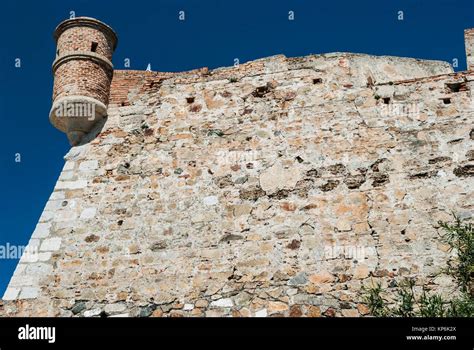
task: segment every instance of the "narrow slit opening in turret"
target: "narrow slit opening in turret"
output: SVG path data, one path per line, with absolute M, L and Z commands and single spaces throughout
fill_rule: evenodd
M 98 43 L 96 42 L 92 42 L 91 46 L 91 50 L 92 52 L 96 52 L 98 45 Z

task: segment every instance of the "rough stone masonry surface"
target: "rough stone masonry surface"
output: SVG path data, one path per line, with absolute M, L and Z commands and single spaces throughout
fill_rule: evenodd
M 456 292 L 453 281 L 441 272 L 452 252 L 439 240 L 437 220 L 449 220 L 451 210 L 465 217 L 473 213 L 474 139 L 473 70 L 454 74 L 447 63 L 400 58 L 337 53 L 299 58 L 271 57 L 228 68 L 177 73 L 114 71 L 107 122 L 91 141 L 70 149 L 61 175 L 28 245 L 39 253 L 21 258 L 0 306 L 1 316 L 354 316 L 367 315 L 362 288 L 379 282 L 393 298 L 399 282 L 406 277 L 415 277 L 417 289 L 426 284 L 432 292 L 450 295 Z

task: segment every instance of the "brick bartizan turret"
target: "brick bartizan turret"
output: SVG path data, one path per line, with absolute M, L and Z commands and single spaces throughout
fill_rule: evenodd
M 112 56 L 117 44 L 117 37 L 114 31 L 107 25 L 95 19 L 86 17 L 79 17 L 66 20 L 57 26 L 54 35 L 57 45 L 56 58 L 52 67 L 54 76 L 53 103 L 49 117 L 52 124 L 60 130 L 66 133 L 72 146 L 78 145 L 93 128 L 107 116 L 107 108 L 110 91 L 110 86 L 113 74 Z

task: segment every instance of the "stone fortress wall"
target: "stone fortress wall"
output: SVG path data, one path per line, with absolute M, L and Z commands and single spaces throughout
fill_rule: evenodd
M 439 238 L 438 220 L 450 220 L 451 210 L 465 217 L 472 216 L 474 204 L 474 105 L 473 101 L 474 73 L 471 60 L 468 71 L 454 73 L 448 63 L 404 58 L 340 53 L 291 58 L 276 56 L 245 63 L 235 67 L 177 73 L 114 70 L 105 125 L 91 133 L 93 137 L 70 149 L 56 185 L 29 243 L 40 253 L 22 258 L 0 305 L 0 314 L 10 316 L 358 316 L 369 314 L 362 298 L 362 287 L 378 282 L 394 296 L 401 279 L 415 277 L 418 289 L 425 284 L 434 292 L 450 295 L 455 293 L 453 281 L 441 272 L 451 254 Z M 473 31 L 466 31 L 468 57 L 472 57 Z

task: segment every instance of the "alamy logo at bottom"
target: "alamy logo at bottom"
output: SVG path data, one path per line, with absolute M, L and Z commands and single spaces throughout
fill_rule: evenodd
M 29 326 L 27 323 L 26 326 L 18 328 L 18 340 L 46 340 L 50 343 L 55 343 L 55 327 L 41 327 Z

